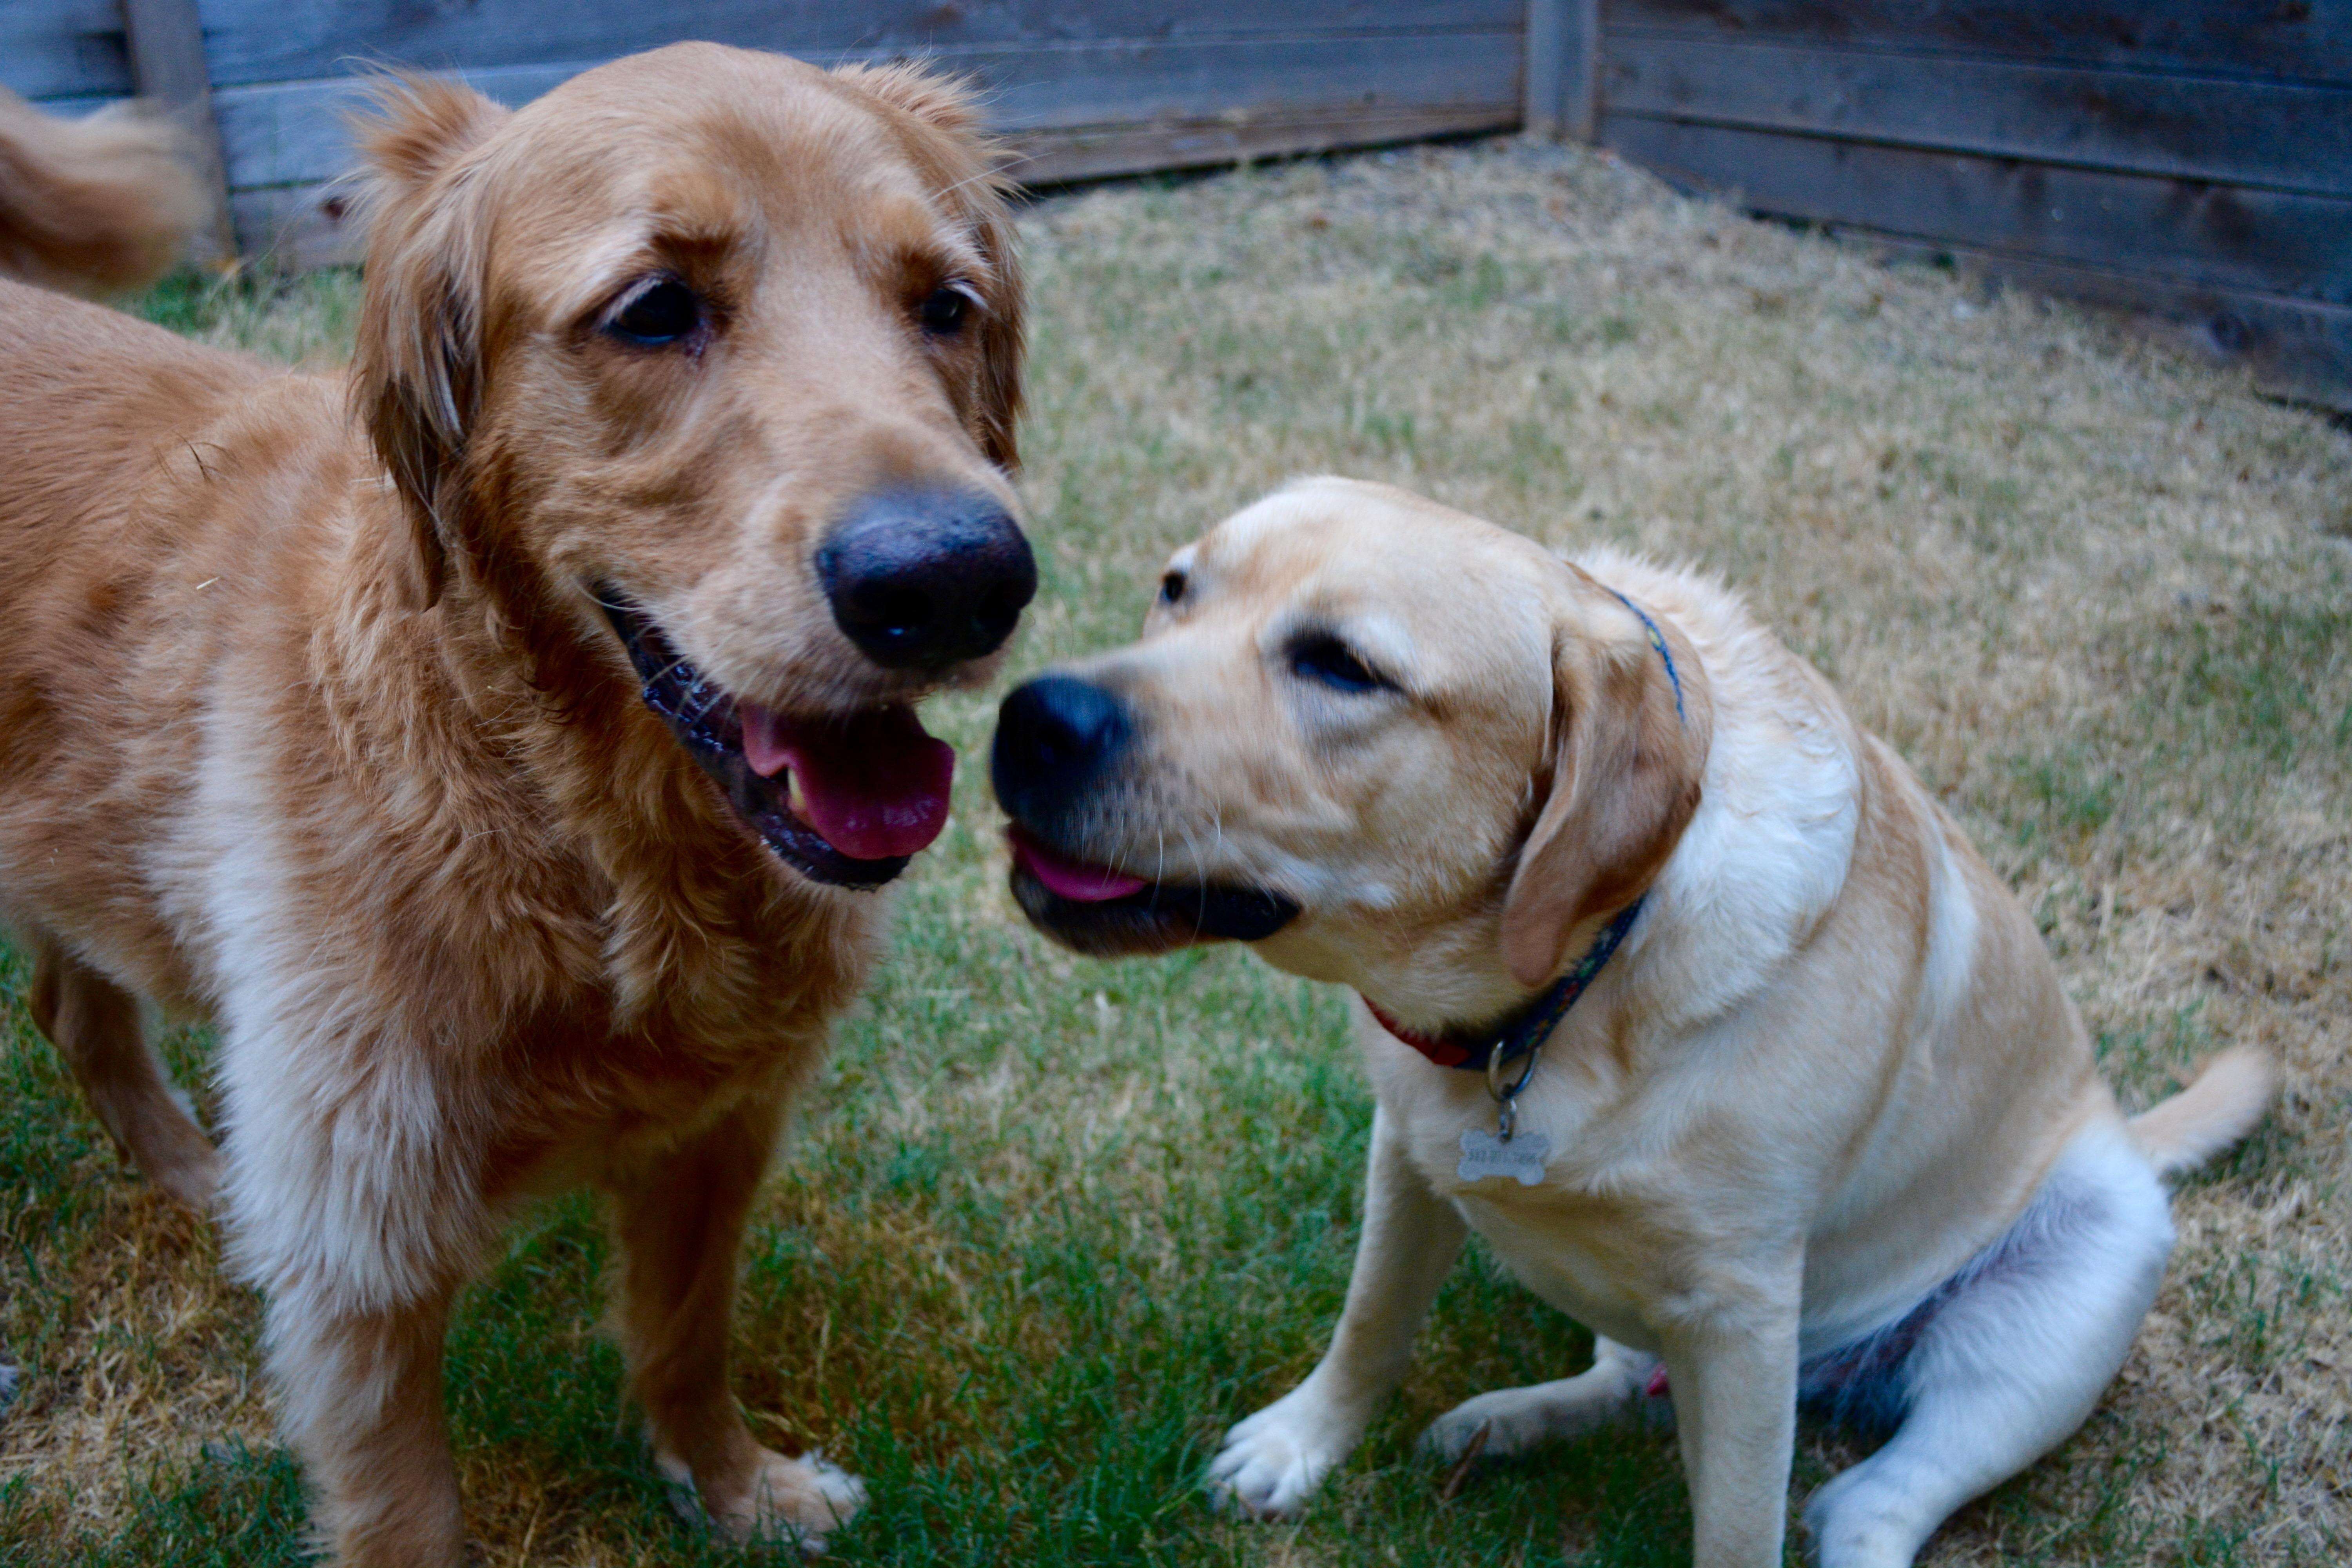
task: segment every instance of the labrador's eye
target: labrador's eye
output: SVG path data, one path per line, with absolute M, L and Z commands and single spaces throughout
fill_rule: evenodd
M 1160 595 L 1162 603 L 1172 606 L 1182 599 L 1189 587 L 1189 579 L 1183 570 L 1171 569 L 1162 577 L 1160 586 Z
M 1314 634 L 1297 640 L 1288 650 L 1290 668 L 1294 675 L 1352 695 L 1383 689 L 1394 689 L 1393 683 L 1370 668 L 1339 638 L 1328 634 Z
M 646 284 L 626 298 L 607 321 L 604 331 L 611 336 L 639 346 L 662 346 L 687 337 L 702 322 L 703 310 L 699 297 L 683 282 L 674 279 L 660 279 Z
M 960 334 L 968 322 L 975 301 L 967 285 L 950 283 L 936 289 L 921 301 L 918 312 L 924 332 L 936 337 L 952 337 Z

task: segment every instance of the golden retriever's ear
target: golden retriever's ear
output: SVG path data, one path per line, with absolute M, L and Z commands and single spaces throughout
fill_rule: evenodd
M 1577 925 L 1622 909 L 1643 891 L 1672 852 L 1698 804 L 1711 735 L 1711 703 L 1697 654 L 1680 630 L 1651 610 L 1638 610 L 1572 566 L 1570 609 L 1555 633 L 1554 757 L 1549 792 L 1518 860 L 1501 918 L 1502 953 L 1515 978 L 1532 987 L 1551 980 L 1567 959 L 1565 941 Z
M 1013 226 L 1004 194 L 992 181 L 985 187 L 965 195 L 974 230 L 996 276 L 993 300 L 981 324 L 981 363 L 977 414 L 982 449 L 992 461 L 1009 470 L 1019 467 L 1017 424 L 1023 403 L 1025 344 L 1024 282 L 1014 247 Z
M 1017 423 L 1024 397 L 1025 300 L 1010 203 L 1014 185 L 1002 174 L 1003 150 L 983 133 L 971 92 L 963 82 L 910 65 L 839 67 L 831 74 L 912 120 L 920 129 L 940 184 L 940 195 L 968 230 L 989 266 L 988 305 L 980 326 L 980 370 L 969 415 L 980 446 L 992 461 L 1009 470 L 1018 466 Z
M 414 534 L 412 588 L 416 607 L 428 608 L 441 596 L 455 521 L 457 468 L 478 403 L 488 226 L 464 158 L 508 117 L 509 111 L 463 85 L 429 79 L 391 76 L 377 89 L 374 115 L 355 126 L 373 174 L 368 203 L 371 229 L 353 366 L 354 407 L 402 494 Z

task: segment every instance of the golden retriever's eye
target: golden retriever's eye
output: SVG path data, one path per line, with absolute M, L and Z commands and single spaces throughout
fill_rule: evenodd
M 691 335 L 705 319 L 702 301 L 693 290 L 678 279 L 667 278 L 649 280 L 625 298 L 604 324 L 605 333 L 625 342 L 642 346 L 663 346 Z
M 1189 588 L 1189 581 L 1186 574 L 1180 569 L 1171 569 L 1164 574 L 1160 585 L 1160 596 L 1163 604 L 1173 605 L 1181 600 Z
M 924 298 L 918 309 L 918 315 L 924 332 L 935 337 L 953 337 L 961 333 L 968 322 L 977 301 L 969 286 L 959 282 L 950 282 L 936 289 Z
M 1363 662 L 1343 641 L 1328 633 L 1312 633 L 1293 641 L 1287 651 L 1290 669 L 1295 676 L 1350 694 L 1396 689 L 1395 684 Z

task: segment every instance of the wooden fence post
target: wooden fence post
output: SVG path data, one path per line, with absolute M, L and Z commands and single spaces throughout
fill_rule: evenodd
M 1596 140 L 1601 0 L 1528 0 L 1524 87 L 1526 130 L 1535 135 L 1589 142 Z
M 225 268 L 236 264 L 237 251 L 229 206 L 222 143 L 210 100 L 209 78 L 196 0 L 122 0 L 126 37 L 136 92 L 164 106 L 187 130 L 201 178 L 213 202 L 212 219 L 196 240 L 200 259 Z

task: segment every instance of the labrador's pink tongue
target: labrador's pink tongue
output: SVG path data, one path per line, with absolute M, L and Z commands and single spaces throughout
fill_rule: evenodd
M 1145 879 L 1122 873 L 1111 868 L 1073 860 L 1046 848 L 1017 827 L 1010 835 L 1013 855 L 1020 865 L 1055 895 L 1077 902 L 1101 902 L 1129 896 L 1150 885 Z
M 854 859 L 875 860 L 911 855 L 929 846 L 945 826 L 955 758 L 952 747 L 925 732 L 909 707 L 872 710 L 845 722 L 800 721 L 746 702 L 740 704 L 746 761 L 763 777 L 789 768 L 799 787 L 794 812 L 836 850 Z

